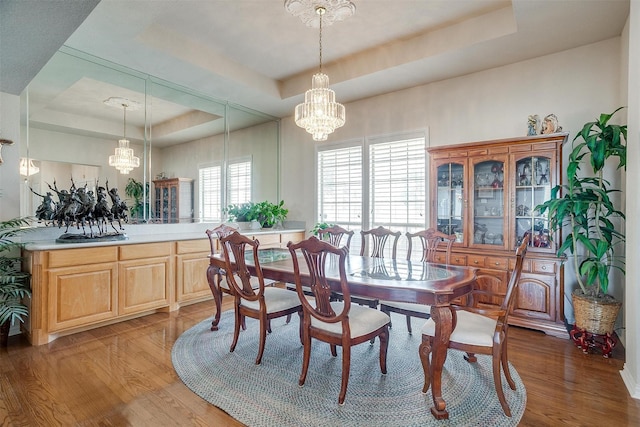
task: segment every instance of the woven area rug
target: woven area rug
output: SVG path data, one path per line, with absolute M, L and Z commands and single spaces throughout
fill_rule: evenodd
M 479 355 L 477 364 L 466 363 L 459 351 L 450 350 L 443 371 L 443 394 L 450 416 L 449 420 L 435 420 L 430 412 L 432 401 L 430 392 L 422 395 L 423 373 L 418 354 L 422 318 L 414 321 L 414 336 L 408 335 L 403 317 L 392 317 L 395 327 L 391 329 L 387 360 L 388 375 L 382 375 L 379 368 L 379 340 L 373 345 L 365 343 L 352 348 L 350 377 L 344 406 L 337 404 L 341 374 L 341 350 L 338 346 L 338 357 L 332 357 L 328 345 L 314 340 L 309 370 L 304 388 L 297 385 L 303 356 L 298 334 L 299 323 L 296 317 L 287 325 L 282 318 L 272 321 L 272 333 L 268 335 L 261 365 L 254 365 L 258 347 L 257 321 L 247 318 L 247 331 L 242 331 L 235 352 L 229 352 L 233 334 L 233 320 L 231 312 L 225 312 L 217 332 L 210 331 L 211 319 L 207 319 L 186 331 L 178 338 L 172 350 L 172 361 L 178 375 L 188 388 L 207 401 L 249 426 L 513 426 L 517 425 L 525 410 L 526 391 L 516 369 L 510 368 L 518 390 L 512 391 L 503 379 L 505 393 L 512 412 L 511 418 L 505 416 L 499 403 L 493 383 L 490 356 Z

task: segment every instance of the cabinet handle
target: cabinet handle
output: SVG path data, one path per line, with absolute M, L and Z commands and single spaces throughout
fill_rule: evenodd
M 546 266 L 542 266 L 541 268 L 542 270 L 546 270 L 548 268 Z
M 475 259 L 474 264 L 478 264 L 478 261 L 476 260 Z
M 495 265 L 498 266 L 500 265 L 500 262 L 495 262 Z

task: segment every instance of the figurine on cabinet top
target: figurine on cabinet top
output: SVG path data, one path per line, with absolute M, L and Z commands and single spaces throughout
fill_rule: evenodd
M 562 127 L 558 123 L 558 117 L 554 114 L 548 114 L 544 119 L 542 127 L 542 134 L 550 134 L 562 131 Z
M 541 124 L 539 116 L 537 114 L 535 115 L 529 115 L 528 118 L 528 129 L 527 136 L 531 136 L 536 135 L 540 133 L 540 128 Z

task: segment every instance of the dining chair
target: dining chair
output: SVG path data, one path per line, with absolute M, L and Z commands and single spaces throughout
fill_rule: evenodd
M 267 332 L 270 332 L 270 319 L 291 315 L 296 312 L 301 316 L 302 308 L 297 295 L 285 289 L 273 286 L 266 287 L 259 260 L 259 240 L 253 240 L 235 231 L 229 235 L 221 239 L 225 260 L 226 269 L 228 273 L 226 277 L 233 290 L 235 323 L 233 340 L 230 351 L 234 351 L 238 341 L 240 328 L 246 329 L 244 318 L 249 317 L 259 319 L 260 335 L 259 349 L 255 363 L 260 364 L 264 350 Z M 252 275 L 246 263 L 245 255 L 252 255 L 256 274 Z M 258 282 L 258 288 L 254 289 L 251 282 L 255 278 Z
M 212 322 L 211 331 L 216 330 L 221 316 L 222 293 L 232 295 L 232 293 L 228 283 L 225 278 L 226 272 L 222 269 L 217 269 L 210 267 L 207 270 L 207 280 L 213 296 L 216 309 L 216 313 Z M 209 238 L 210 248 L 210 257 L 216 256 L 217 251 L 217 242 L 223 237 L 227 236 L 236 230 L 236 229 L 225 224 L 221 224 L 213 229 L 207 229 L 205 232 Z
M 340 247 L 343 240 L 343 236 L 347 236 L 344 246 L 349 250 L 351 240 L 354 234 L 354 231 L 345 229 L 337 225 L 333 225 L 333 226 L 322 229 L 318 231 L 319 239 L 326 241 L 336 247 Z M 307 286 L 303 286 L 303 291 L 306 295 L 313 296 L 311 289 Z M 295 292 L 297 287 L 293 284 L 287 283 L 286 288 Z M 338 297 L 335 293 L 332 297 L 334 299 L 338 299 Z
M 511 389 L 515 391 L 515 384 L 511 375 L 508 363 L 507 345 L 508 337 L 508 317 L 513 308 L 515 301 L 524 258 L 526 254 L 529 237 L 528 233 L 516 251 L 516 262 L 505 293 L 494 297 L 503 296 L 503 302 L 497 309 L 478 307 L 476 303 L 478 295 L 488 296 L 489 290 L 474 290 L 467 306 L 452 305 L 452 331 L 449 341 L 448 348 L 466 352 L 465 359 L 470 363 L 477 362 L 476 353 L 492 356 L 492 367 L 494 383 L 499 400 L 505 414 L 510 417 L 511 413 L 502 388 L 501 373 L 501 367 Z M 419 354 L 423 367 L 425 380 L 422 392 L 427 393 L 430 386 L 430 355 L 435 339 L 435 322 L 430 317 L 422 328 L 422 342 L 419 348 Z
M 351 240 L 354 234 L 354 230 L 348 230 L 338 225 L 333 225 L 333 226 L 322 229 L 318 231 L 319 239 L 327 241 L 336 247 L 345 246 L 349 251 L 350 247 Z M 346 241 L 344 245 L 341 245 L 344 236 L 346 236 Z
M 329 343 L 332 356 L 337 357 L 336 346 L 342 346 L 342 364 L 341 387 L 338 399 L 340 406 L 344 403 L 348 384 L 351 360 L 351 347 L 379 337 L 380 341 L 379 365 L 383 375 L 387 372 L 386 359 L 389 335 L 388 326 L 390 317 L 376 309 L 352 304 L 345 268 L 346 259 L 348 252 L 346 247 L 337 248 L 330 243 L 313 236 L 297 244 L 289 242 L 288 247 L 293 260 L 294 274 L 298 297 L 302 305 L 303 312 L 302 321 L 303 361 L 302 370 L 299 380 L 299 385 L 304 386 L 310 361 L 312 338 Z M 297 250 L 303 255 L 309 275 L 309 284 L 314 296 L 308 299 L 303 291 Z M 336 268 L 339 273 L 340 287 L 343 301 L 331 301 L 332 293 L 328 278 L 328 272 L 334 280 Z
M 438 249 L 444 250 L 446 264 L 450 263 L 451 250 L 456 238 L 456 234 L 448 235 L 432 228 L 412 233 L 405 233 L 408 239 L 407 260 L 411 260 L 412 255 L 413 239 L 419 239 L 422 249 L 420 262 L 435 262 Z M 408 333 L 412 335 L 411 317 L 427 319 L 430 317 L 430 306 L 416 303 L 408 303 L 388 301 L 380 301 L 380 310 L 389 315 L 393 312 L 405 315 Z

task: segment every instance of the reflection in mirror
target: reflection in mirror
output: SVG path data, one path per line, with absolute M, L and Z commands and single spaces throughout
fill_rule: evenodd
M 146 202 L 139 222 L 222 221 L 225 206 L 239 201 L 278 201 L 278 167 L 279 123 L 276 118 L 195 93 L 177 85 L 108 62 L 68 48 L 64 46 L 47 64 L 26 89 L 28 105 L 23 123 L 28 124 L 26 142 L 21 145 L 21 157 L 30 158 L 41 171 L 24 179 L 40 195 L 55 180 L 62 186 L 69 187 L 71 177 L 78 183 L 86 178 L 118 188 L 123 197 L 131 178 L 143 189 Z M 122 109 L 106 106 L 103 101 L 111 97 L 121 97 L 140 103 L 143 107 L 136 111 L 127 111 L 126 136 L 142 164 L 127 175 L 121 174 L 107 163 L 124 134 Z M 22 191 L 21 210 L 26 216 L 33 215 L 41 199 L 29 191 Z M 177 178 L 180 183 L 172 194 L 169 180 Z M 132 207 L 136 202 L 130 198 L 124 199 Z

